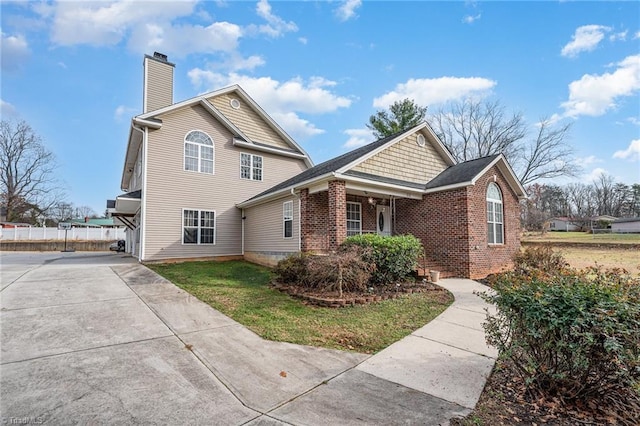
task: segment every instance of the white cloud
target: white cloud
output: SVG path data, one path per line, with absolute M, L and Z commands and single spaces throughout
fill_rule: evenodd
M 11 104 L 7 102 L 2 99 L 0 99 L 0 114 L 4 117 L 9 117 L 17 115 L 17 111 L 15 107 Z
M 600 116 L 616 106 L 616 100 L 622 97 L 632 96 L 640 90 L 640 55 L 629 56 L 617 64 L 617 69 L 611 73 L 605 73 L 601 75 L 586 74 L 579 80 L 573 81 L 569 86 L 569 100 L 561 104 L 565 111 L 563 115 L 574 118 L 581 115 Z
M 299 37 L 298 40 L 300 43 L 306 45 L 308 43 L 308 39 L 305 37 Z
M 575 159 L 575 164 L 583 168 L 594 164 L 603 162 L 603 160 L 598 158 L 593 155 L 586 157 L 580 157 Z
M 626 159 L 633 161 L 640 161 L 640 139 L 636 139 L 631 141 L 627 149 L 617 151 L 613 154 L 613 158 Z
M 401 83 L 396 86 L 394 90 L 374 99 L 373 106 L 379 108 L 386 108 L 394 102 L 407 98 L 413 99 L 417 104 L 429 106 L 442 103 L 449 101 L 461 99 L 471 96 L 482 96 L 486 94 L 497 84 L 495 81 L 484 78 L 476 77 L 465 78 L 461 77 L 441 77 L 430 79 L 410 79 L 405 83 Z
M 153 50 L 160 50 L 166 54 L 180 57 L 196 52 L 208 53 L 234 50 L 243 34 L 243 30 L 240 26 L 227 22 L 211 22 L 207 25 L 173 23 L 178 19 L 194 15 L 202 19 L 207 18 L 199 11 L 195 11 L 196 0 L 188 0 L 161 2 L 154 2 L 152 7 L 146 7 L 137 2 L 118 0 L 110 2 L 59 2 L 47 7 L 40 7 L 36 9 L 42 18 L 51 20 L 51 39 L 54 44 L 64 46 L 83 44 L 95 46 L 114 46 L 125 42 L 131 51 L 148 53 Z
M 312 77 L 306 81 L 300 78 L 293 78 L 287 81 L 281 82 L 268 77 L 253 77 L 233 72 L 226 74 L 196 68 L 189 71 L 188 75 L 193 85 L 198 88 L 204 88 L 208 91 L 233 84 L 239 84 L 259 104 L 273 117 L 279 122 L 286 131 L 295 137 L 308 137 L 322 133 L 324 130 L 316 128 L 312 123 L 299 117 L 299 114 L 321 114 L 334 112 L 340 108 L 348 108 L 353 100 L 333 93 L 330 89 L 337 84 L 322 77 Z
M 476 14 L 478 15 L 467 15 L 463 17 L 462 22 L 467 24 L 471 24 L 477 20 L 478 20 L 481 18 L 481 14 Z
M 277 38 L 288 32 L 295 32 L 299 29 L 293 21 L 287 22 L 280 17 L 273 14 L 271 6 L 267 0 L 260 0 L 256 6 L 256 11 L 258 15 L 267 21 L 267 24 L 260 25 L 258 28 L 259 32 L 267 35 L 273 38 Z
M 606 170 L 602 168 L 595 168 L 588 173 L 584 175 L 582 180 L 588 182 L 592 182 L 598 179 L 600 176 L 608 174 Z
M 115 109 L 114 114 L 114 119 L 117 121 L 121 121 L 134 113 L 135 113 L 136 109 L 131 107 L 128 107 L 124 105 L 120 105 Z
M 634 35 L 634 39 L 639 39 L 640 37 L 640 31 L 637 31 Z
M 567 57 L 575 57 L 581 52 L 594 50 L 603 38 L 607 32 L 611 31 L 610 27 L 599 25 L 586 25 L 577 28 L 572 38 L 572 41 L 567 44 L 562 48 L 561 55 Z
M 362 0 L 345 0 L 339 7 L 335 9 L 335 13 L 339 20 L 344 22 L 357 17 L 356 11 L 362 4 Z
M 640 120 L 638 117 L 632 116 L 633 117 L 629 117 L 625 120 L 632 124 L 638 126 L 640 126 Z
M 31 53 L 26 39 L 21 35 L 8 35 L 1 31 L 1 69 L 4 71 L 14 71 L 19 70 L 29 57 Z
M 373 134 L 370 129 L 366 128 L 359 129 L 348 129 L 342 132 L 350 137 L 343 145 L 344 148 L 356 148 L 367 144 L 373 141 L 375 138 Z
M 290 135 L 295 139 L 304 139 L 325 133 L 325 130 L 317 128 L 315 125 L 307 120 L 300 118 L 295 112 L 288 112 L 284 113 L 280 112 L 275 112 L 270 114 L 279 125 Z
M 615 33 L 609 36 L 609 40 L 612 41 L 616 41 L 620 40 L 621 41 L 625 41 L 628 34 L 628 30 L 626 30 L 621 32 Z

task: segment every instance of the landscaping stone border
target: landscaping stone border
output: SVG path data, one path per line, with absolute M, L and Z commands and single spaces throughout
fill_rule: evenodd
M 325 296 L 320 296 L 311 294 L 302 287 L 287 285 L 276 282 L 271 282 L 270 287 L 288 294 L 292 297 L 299 299 L 308 304 L 324 307 L 337 308 L 359 305 L 364 305 L 379 302 L 384 300 L 395 299 L 407 294 L 420 293 L 425 293 L 435 291 L 446 291 L 446 290 L 432 283 L 424 284 L 417 283 L 410 286 L 402 286 L 398 287 L 397 291 L 389 291 L 378 294 L 359 294 L 355 295 L 347 293 L 342 298 Z

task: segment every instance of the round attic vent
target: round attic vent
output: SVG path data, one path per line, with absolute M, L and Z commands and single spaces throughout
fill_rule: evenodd
M 420 133 L 417 137 L 417 143 L 420 147 L 424 147 L 426 143 L 425 137 L 421 134 Z
M 234 109 L 239 109 L 241 105 L 239 100 L 234 98 L 230 100 L 230 106 Z

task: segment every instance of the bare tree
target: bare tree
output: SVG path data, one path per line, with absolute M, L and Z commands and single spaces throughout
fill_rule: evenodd
M 614 215 L 615 186 L 615 180 L 612 176 L 602 173 L 593 183 L 593 190 L 598 214 L 603 215 Z
M 538 122 L 538 131 L 535 140 L 531 143 L 524 146 L 522 160 L 512 159 L 514 167 L 519 168 L 519 178 L 524 185 L 534 181 L 559 177 L 564 176 L 575 176 L 580 168 L 572 161 L 573 157 L 573 150 L 567 145 L 565 141 L 570 130 L 572 124 L 567 124 L 554 127 L 548 119 L 544 118 Z
M 78 218 L 93 218 L 97 217 L 97 213 L 91 207 L 87 206 L 79 206 L 75 208 L 75 217 Z
M 573 176 L 579 170 L 573 161 L 573 150 L 565 143 L 570 131 L 570 124 L 555 126 L 547 119 L 539 120 L 535 136 L 529 138 L 528 126 L 521 113 L 507 113 L 505 107 L 498 101 L 489 102 L 483 101 L 467 100 L 450 104 L 448 108 L 439 110 L 430 120 L 436 132 L 457 161 L 465 161 L 499 153 L 503 154 L 514 168 L 523 185 L 527 185 L 535 181 L 562 176 Z
M 72 203 L 64 202 L 58 202 L 49 209 L 49 216 L 53 221 L 57 223 L 62 222 L 69 221 L 74 218 L 74 213 L 75 209 Z
M 54 175 L 56 167 L 55 158 L 52 152 L 48 151 L 42 143 L 41 139 L 25 121 L 14 123 L 3 119 L 0 123 L 0 176 L 2 201 L 6 208 L 8 221 L 17 221 L 22 219 L 28 214 L 33 215 L 33 211 L 37 210 L 39 214 L 44 214 L 62 195 Z

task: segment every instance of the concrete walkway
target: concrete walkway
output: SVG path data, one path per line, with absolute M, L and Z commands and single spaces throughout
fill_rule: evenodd
M 53 424 L 108 423 L 317 425 L 336 424 L 447 424 L 450 418 L 467 414 L 476 403 L 497 354 L 485 346 L 482 327 L 484 305 L 472 291 L 487 289 L 470 280 L 443 280 L 439 283 L 454 293 L 456 302 L 435 320 L 374 356 L 267 341 L 127 257 L 118 254 L 58 253 L 37 254 L 1 253 L 0 334 L 0 421 L 7 423 L 49 423 Z

